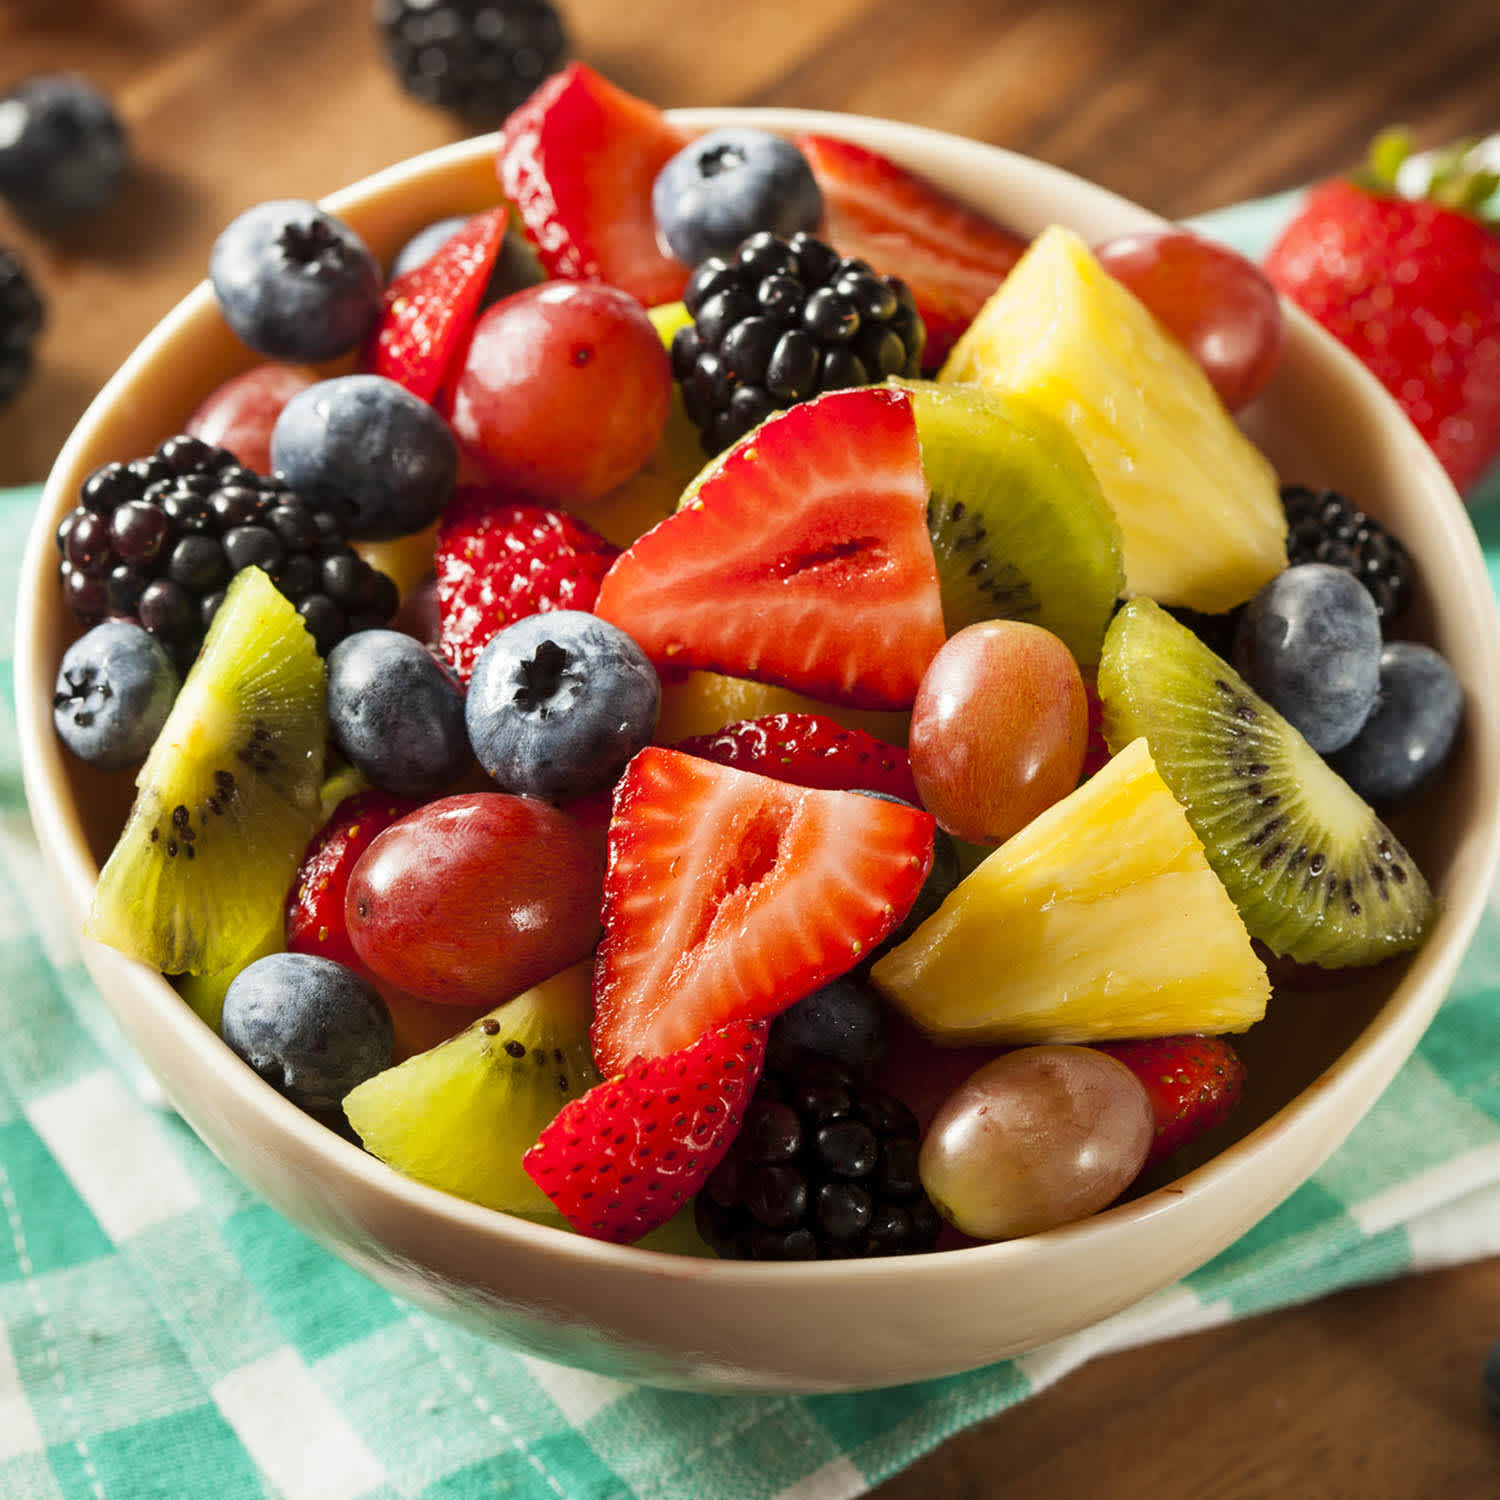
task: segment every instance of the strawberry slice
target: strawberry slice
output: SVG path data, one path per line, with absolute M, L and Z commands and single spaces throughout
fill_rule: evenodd
M 515 203 L 538 258 L 552 276 L 575 280 L 600 280 L 623 289 L 649 307 L 681 298 L 689 270 L 659 249 L 651 202 L 652 186 L 660 169 L 690 138 L 667 122 L 657 108 L 617 88 L 585 64 L 574 62 L 543 85 L 503 124 L 496 169 L 506 196 Z
M 1123 1062 L 1145 1084 L 1155 1115 L 1155 1137 L 1145 1165 L 1150 1166 L 1164 1160 L 1208 1130 L 1224 1122 L 1241 1097 L 1246 1072 L 1244 1064 L 1228 1041 L 1218 1036 L 1180 1035 L 1151 1039 L 1096 1044 L 1098 1048 Z
M 702 1186 L 732 1144 L 763 1067 L 767 1032 L 764 1022 L 737 1021 L 708 1034 L 690 1046 L 660 1058 L 633 1060 L 624 1070 L 566 1104 L 523 1157 L 523 1167 L 573 1227 L 584 1235 L 617 1243 L 631 1243 L 668 1221 Z
M 468 336 L 478 312 L 480 300 L 503 242 L 508 212 L 501 206 L 475 216 L 428 261 L 399 277 L 385 290 L 381 314 L 365 347 L 364 365 L 372 372 L 394 380 L 425 401 L 432 402 Z
M 525 616 L 548 610 L 591 610 L 602 580 L 620 549 L 565 511 L 529 501 L 517 501 L 493 489 L 477 487 L 458 489 L 439 522 L 435 544 L 435 567 L 441 650 L 463 682 L 468 683 L 477 655 L 502 628 Z
M 922 368 L 929 372 L 937 370 L 958 338 L 1027 247 L 1025 240 L 916 175 L 865 147 L 811 133 L 797 139 L 824 196 L 824 235 L 845 256 L 861 258 L 883 273 L 901 277 L 910 286 L 927 329 Z
M 646 747 L 629 764 L 615 792 L 602 915 L 604 934 L 596 959 L 592 1040 L 600 1070 L 613 1071 L 635 1056 L 655 1057 L 678 1050 L 730 1021 L 770 1017 L 852 966 L 900 923 L 921 889 L 932 860 L 934 819 L 919 809 L 847 792 L 800 788 L 662 747 Z
M 888 794 L 916 804 L 920 801 L 911 774 L 907 752 L 862 730 L 848 728 L 818 713 L 788 712 L 732 722 L 716 732 L 678 741 L 677 749 L 733 768 L 755 772 L 795 785 L 835 790 L 867 790 Z
M 945 639 L 937 571 L 926 523 L 927 490 L 910 398 L 902 389 L 866 387 L 832 392 L 777 414 L 721 457 L 699 483 L 693 499 L 632 544 L 603 578 L 594 611 L 624 629 L 661 666 L 703 669 L 788 687 L 821 701 L 870 708 L 908 708 L 926 667 Z
M 307 848 L 285 901 L 285 938 L 288 951 L 325 957 L 367 974 L 349 935 L 345 918 L 345 897 L 352 869 L 362 853 L 382 830 L 419 806 L 416 801 L 377 789 L 370 789 L 345 798 Z

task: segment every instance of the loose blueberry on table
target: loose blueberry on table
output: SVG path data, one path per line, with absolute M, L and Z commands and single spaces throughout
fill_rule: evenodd
M 136 806 L 103 872 L 87 931 L 161 970 L 270 1084 L 317 1115 L 341 1109 L 365 1147 L 407 1175 L 490 1207 L 609 1240 L 775 1260 L 897 1254 L 1036 1232 L 1102 1210 L 1232 1115 L 1245 1074 L 1230 1037 L 1261 1020 L 1272 988 L 1262 953 L 1333 969 L 1374 963 L 1422 943 L 1435 905 L 1416 863 L 1371 807 L 1423 795 L 1461 735 L 1462 689 L 1432 647 L 1391 634 L 1421 577 L 1399 540 L 1338 493 L 1285 483 L 1229 416 L 1273 375 L 1282 329 L 1263 277 L 1238 256 L 1178 230 L 1090 247 L 1057 225 L 1031 243 L 863 146 L 731 129 L 696 139 L 578 63 L 540 85 L 500 131 L 497 169 L 511 206 L 434 224 L 403 249 L 388 286 L 354 231 L 311 205 L 278 201 L 247 211 L 217 243 L 212 276 L 226 322 L 263 361 L 200 399 L 194 430 L 97 470 L 58 529 L 60 587 L 83 628 L 58 677 L 58 734 L 94 766 L 138 769 Z M 385 14 L 401 59 L 416 23 L 399 3 Z M 523 234 L 542 269 L 497 271 Z M 299 362 L 353 358 L 333 377 Z

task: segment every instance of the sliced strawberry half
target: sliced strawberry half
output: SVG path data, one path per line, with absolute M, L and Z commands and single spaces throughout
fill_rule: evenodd
M 1122 1061 L 1145 1086 L 1152 1103 L 1156 1132 L 1145 1166 L 1151 1166 L 1167 1158 L 1227 1118 L 1241 1097 L 1247 1070 L 1230 1042 L 1219 1036 L 1177 1035 L 1151 1039 L 1096 1044 L 1099 1049 Z
M 525 616 L 554 609 L 591 610 L 601 581 L 620 549 L 566 511 L 528 501 L 519 501 L 488 487 L 461 488 L 445 509 L 436 533 L 435 566 L 441 649 L 461 680 L 467 683 L 478 655 L 499 630 Z
M 611 568 L 600 587 L 594 610 L 627 632 L 662 666 L 708 670 L 788 687 L 821 701 L 883 709 L 910 707 L 923 673 L 945 638 L 937 571 L 926 523 L 927 489 L 910 397 L 898 388 L 867 387 L 833 392 L 779 413 L 722 456 L 700 483 L 692 500 L 632 544 Z
M 629 1244 L 667 1221 L 699 1190 L 732 1144 L 765 1062 L 766 1028 L 763 1022 L 737 1021 L 707 1034 L 689 1047 L 659 1058 L 633 1060 L 623 1071 L 566 1104 L 522 1158 L 525 1170 L 577 1231 L 594 1238 Z
M 328 958 L 364 973 L 368 972 L 352 944 L 345 918 L 345 897 L 353 864 L 381 831 L 419 806 L 416 801 L 377 789 L 370 789 L 345 798 L 307 848 L 285 901 L 285 938 L 287 950 Z
M 586 65 L 575 62 L 544 84 L 503 124 L 496 169 L 506 196 L 515 203 L 538 258 L 551 275 L 572 280 L 600 280 L 627 291 L 647 306 L 678 300 L 686 284 L 688 268 L 662 253 L 657 238 L 651 200 L 652 186 L 660 169 L 689 139 L 650 104 L 619 89 Z
M 820 713 L 789 712 L 732 722 L 715 732 L 679 741 L 676 748 L 723 765 L 754 772 L 799 786 L 839 790 L 867 790 L 895 796 L 914 804 L 920 802 L 911 774 L 907 752 L 862 730 L 848 728 Z
M 392 379 L 425 401 L 433 401 L 471 330 L 505 234 L 508 211 L 502 206 L 475 216 L 426 262 L 396 279 L 385 291 L 381 314 L 365 347 L 364 364 L 369 371 Z
M 596 959 L 592 1040 L 600 1070 L 613 1072 L 634 1056 L 659 1056 L 678 1050 L 730 1021 L 770 1017 L 851 967 L 901 922 L 924 882 L 932 860 L 934 820 L 921 810 L 848 792 L 800 788 L 662 747 L 646 747 L 629 765 L 615 791 L 602 914 L 604 934 Z
M 824 195 L 824 234 L 844 256 L 862 258 L 883 273 L 901 277 L 910 286 L 928 332 L 922 365 L 928 372 L 938 370 L 950 349 L 1027 247 L 1024 239 L 921 178 L 866 147 L 811 133 L 796 140 Z

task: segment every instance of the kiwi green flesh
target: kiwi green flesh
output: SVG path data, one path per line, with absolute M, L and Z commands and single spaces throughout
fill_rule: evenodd
M 1412 857 L 1370 807 L 1324 762 L 1289 723 L 1250 689 L 1229 665 L 1152 601 L 1142 598 L 1125 604 L 1109 627 L 1098 676 L 1105 736 L 1111 752 L 1144 735 L 1159 772 L 1181 804 L 1251 934 L 1279 955 L 1332 968 L 1375 963 L 1421 943 L 1435 915 L 1435 898 Z
M 521 1159 L 562 1106 L 601 1081 L 591 1056 L 588 1029 L 591 1012 L 588 964 L 564 972 L 494 1010 L 452 1038 L 369 1079 L 345 1097 L 344 1111 L 366 1149 L 409 1177 L 488 1207 L 556 1225 L 565 1221 L 524 1169 Z
M 298 613 L 258 568 L 237 574 L 158 739 L 137 777 L 137 796 L 119 839 L 104 866 L 84 933 L 168 974 L 213 974 L 241 962 L 273 926 L 300 858 L 322 818 L 320 792 L 327 727 L 324 666 Z
M 1014 619 L 1041 626 L 1059 636 L 1083 667 L 1095 666 L 1112 609 L 1125 584 L 1118 524 L 1081 449 L 1065 428 L 1018 398 L 912 380 L 901 383 L 911 396 L 929 495 L 927 520 L 937 565 L 945 624 L 949 634 L 978 621 L 996 618 Z

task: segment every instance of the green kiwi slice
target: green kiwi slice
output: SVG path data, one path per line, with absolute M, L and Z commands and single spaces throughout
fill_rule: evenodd
M 1412 857 L 1369 807 L 1322 759 L 1293 727 L 1190 631 L 1149 599 L 1137 598 L 1119 610 L 1106 636 L 1098 680 L 1107 743 L 1113 752 L 1144 735 L 1159 773 L 1184 807 L 1212 866 L 1231 895 L 1250 933 L 1277 954 L 1331 968 L 1373 963 L 1421 943 L 1435 915 L 1435 898 Z
M 589 1046 L 592 962 L 584 960 L 500 1006 L 447 1041 L 367 1080 L 345 1096 L 344 1112 L 366 1149 L 409 1177 L 485 1206 L 557 1225 L 564 1220 L 523 1168 L 522 1157 L 563 1105 L 601 1081 Z
M 320 794 L 327 732 L 324 666 L 297 611 L 258 568 L 247 568 L 235 576 L 160 734 L 136 779 L 137 795 L 124 829 L 101 873 L 84 934 L 170 974 L 212 974 L 242 961 L 274 925 L 299 860 L 322 817 Z
M 929 496 L 927 520 L 937 564 L 945 624 L 950 635 L 969 624 L 992 618 L 1016 619 L 1044 627 L 1061 638 L 1083 667 L 1095 666 L 1112 610 L 1125 584 L 1119 526 L 1079 445 L 1067 429 L 1021 399 L 969 387 L 899 381 L 911 395 Z

